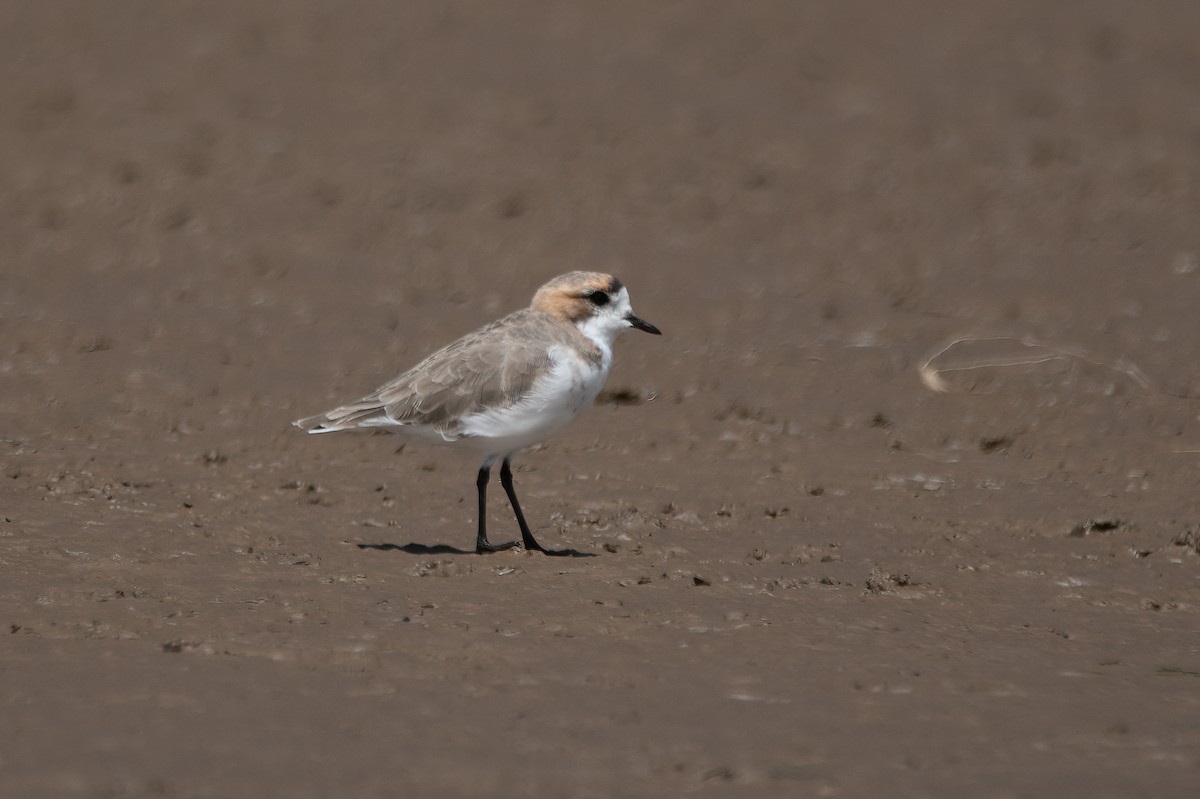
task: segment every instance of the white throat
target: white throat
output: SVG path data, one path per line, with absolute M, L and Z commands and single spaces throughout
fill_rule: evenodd
M 613 343 L 618 336 L 631 326 L 626 317 L 631 311 L 627 290 L 623 288 L 612 297 L 611 303 L 597 309 L 596 313 L 575 323 L 579 330 L 601 349 L 606 364 L 610 362 Z
M 611 363 L 612 353 L 612 345 L 624 325 L 623 321 L 619 325 L 614 325 L 610 319 L 605 316 L 599 315 L 589 317 L 576 323 L 577 328 L 600 349 L 605 365 Z

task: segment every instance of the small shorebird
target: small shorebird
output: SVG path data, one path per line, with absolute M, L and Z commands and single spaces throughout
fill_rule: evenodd
M 529 305 L 449 344 L 367 396 L 318 415 L 298 420 L 293 424 L 312 434 L 355 429 L 389 430 L 470 448 L 485 456 L 477 476 L 478 506 L 477 554 L 516 547 L 518 541 L 490 544 L 486 531 L 486 495 L 491 467 L 501 460 L 500 481 L 512 505 L 525 549 L 552 554 L 572 554 L 568 551 L 547 551 L 534 539 L 514 491 L 510 462 L 516 452 L 551 437 L 592 403 L 605 382 L 612 363 L 612 343 L 628 327 L 659 335 L 661 331 L 632 312 L 627 291 L 615 276 L 579 271 L 558 276 L 538 289 Z

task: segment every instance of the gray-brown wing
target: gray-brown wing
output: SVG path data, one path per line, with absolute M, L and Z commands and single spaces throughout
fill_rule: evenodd
M 385 426 L 392 423 L 420 425 L 433 428 L 452 440 L 462 434 L 460 419 L 486 408 L 505 407 L 518 401 L 529 393 L 539 376 L 552 363 L 548 351 L 553 344 L 567 344 L 571 332 L 557 327 L 541 314 L 526 308 L 451 343 L 366 397 L 296 424 L 312 432 L 360 427 Z
M 461 434 L 460 419 L 488 408 L 501 408 L 513 405 L 528 394 L 539 376 L 551 364 L 546 337 L 534 335 L 534 320 L 513 316 L 447 346 L 393 381 L 382 387 L 373 395 L 385 409 L 388 417 L 400 423 L 413 423 L 432 427 L 451 437 Z

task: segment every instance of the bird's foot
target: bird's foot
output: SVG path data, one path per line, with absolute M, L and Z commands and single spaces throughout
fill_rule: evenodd
M 523 548 L 527 551 L 534 551 L 550 557 L 590 557 L 591 555 L 587 553 L 583 553 L 573 549 L 547 549 L 540 545 L 537 541 L 531 537 L 522 541 Z
M 487 554 L 511 549 L 522 543 L 515 540 L 498 544 L 493 544 L 485 540 L 478 540 L 476 546 L 476 554 Z

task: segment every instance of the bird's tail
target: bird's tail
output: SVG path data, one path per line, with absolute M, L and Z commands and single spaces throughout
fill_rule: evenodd
M 384 407 L 374 402 L 359 402 L 336 408 L 321 414 L 300 419 L 293 422 L 295 426 L 311 434 L 331 432 L 356 428 L 385 426 L 393 423 L 388 418 Z

